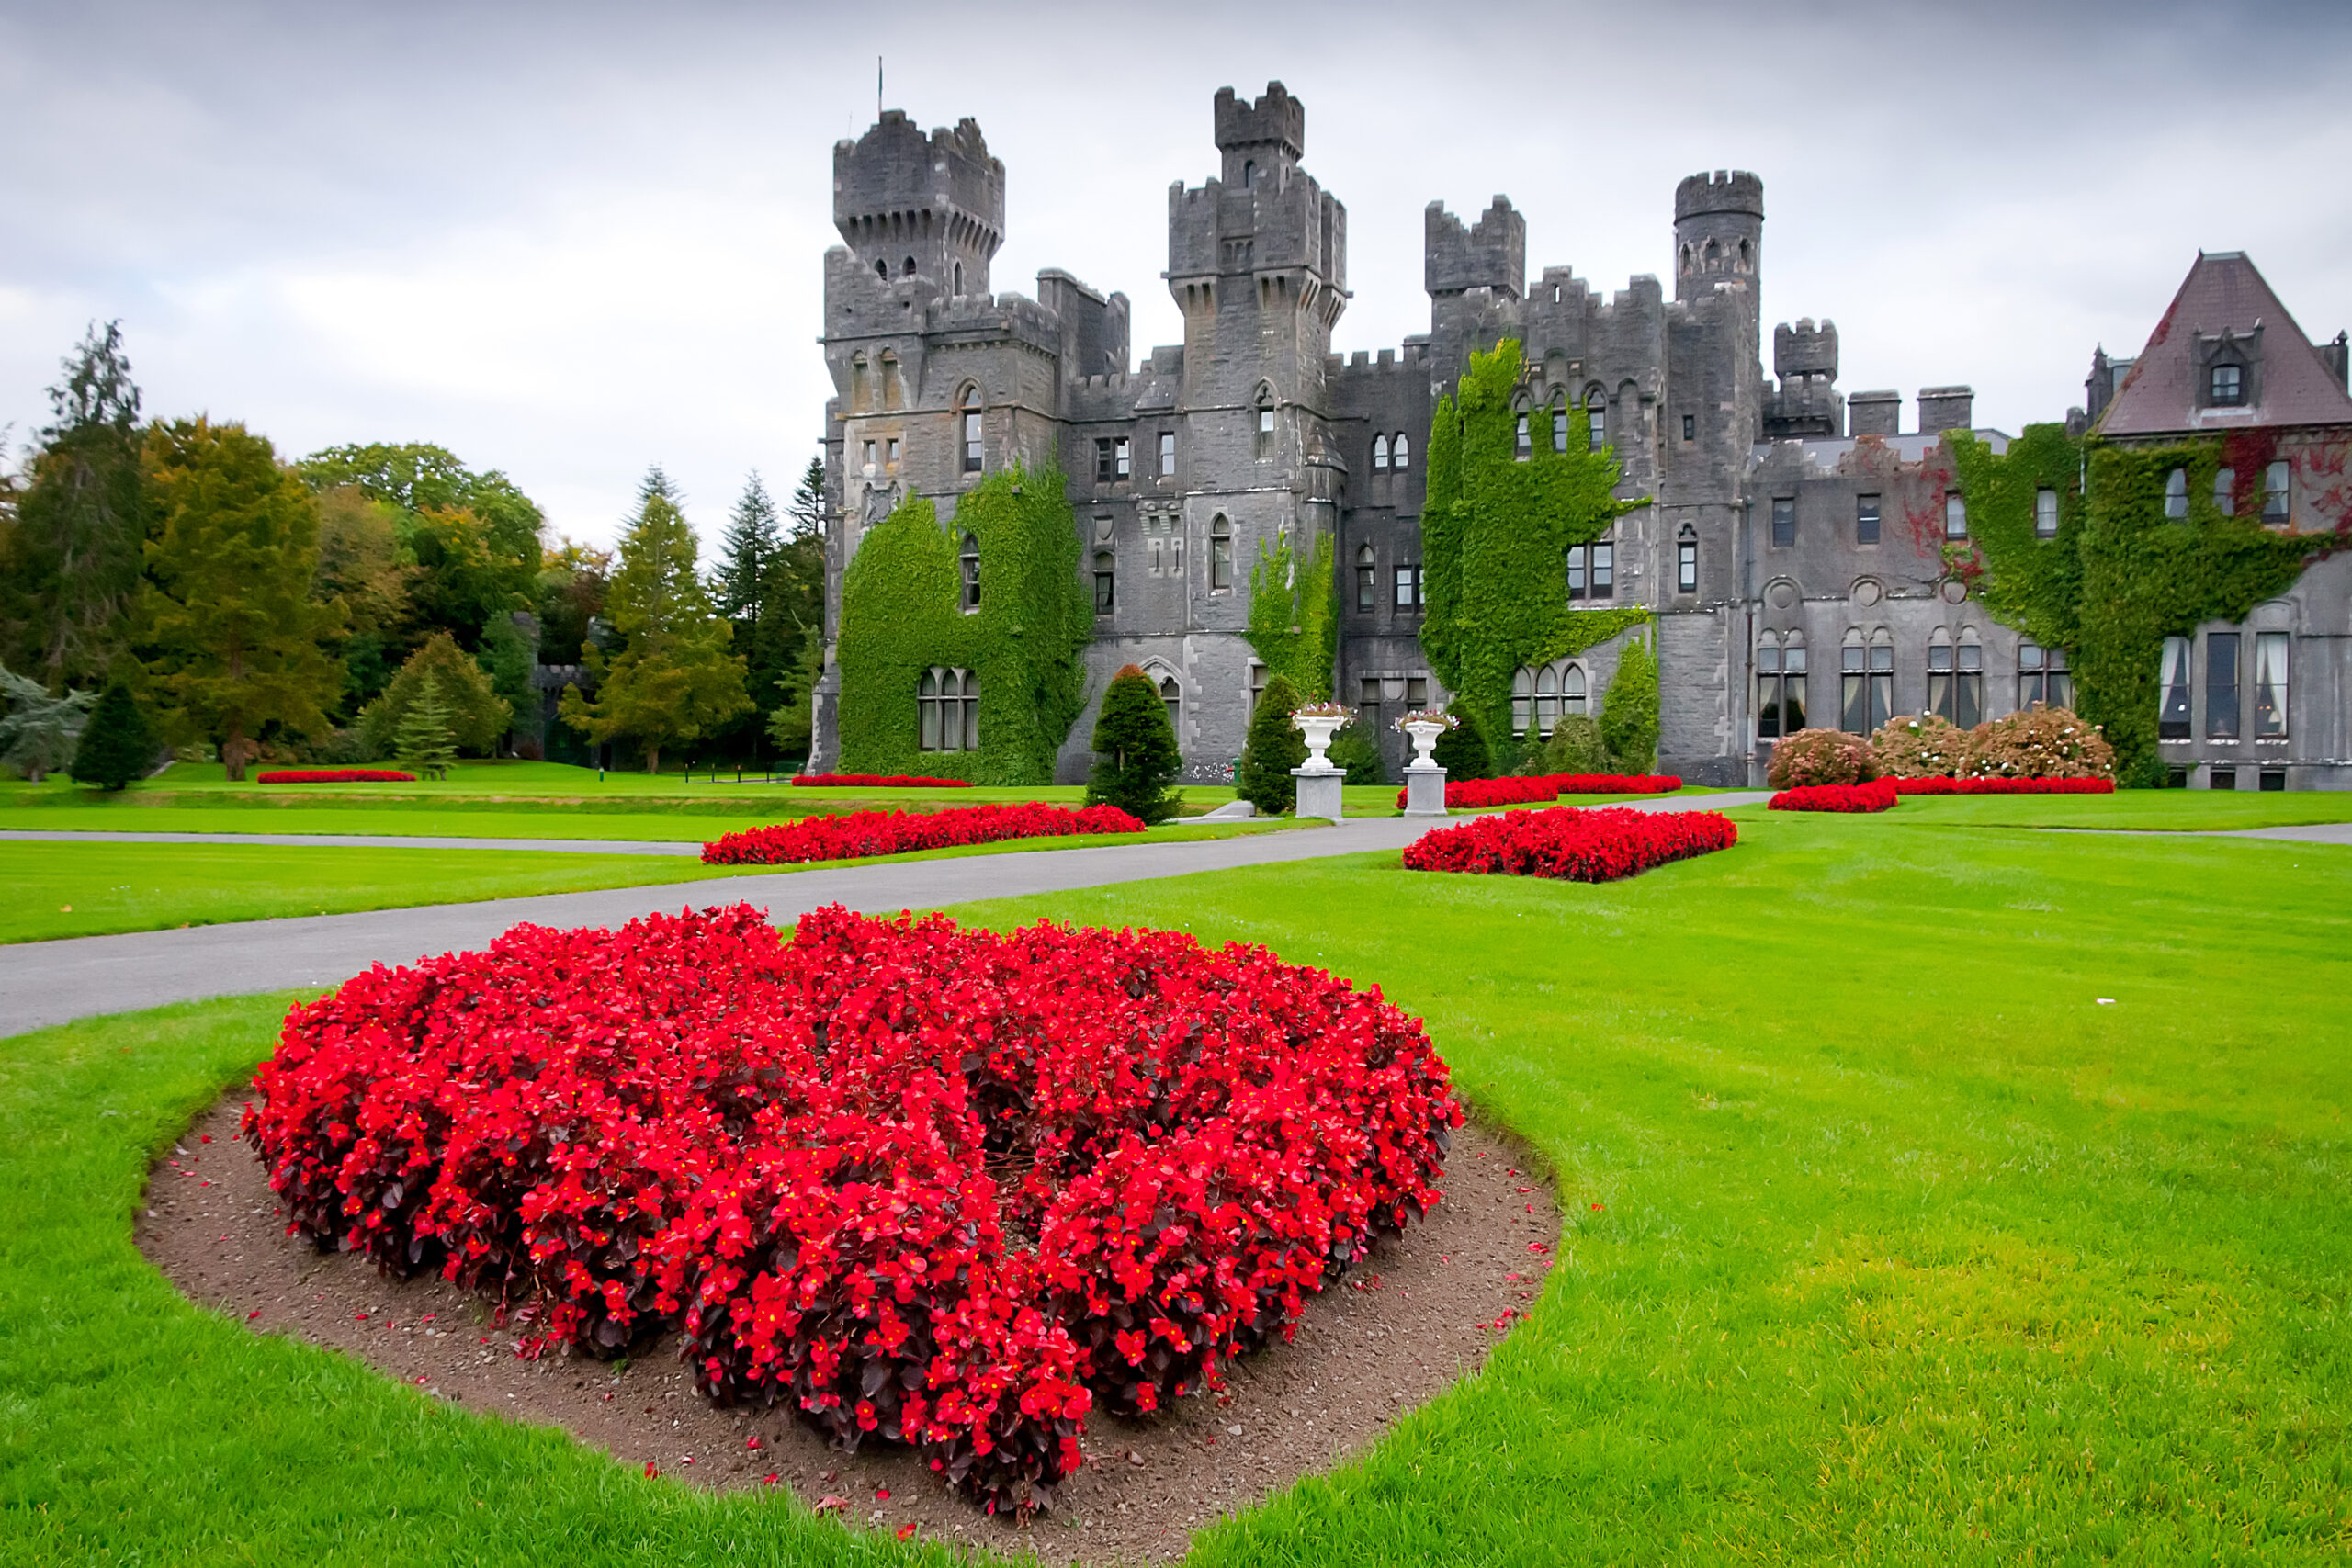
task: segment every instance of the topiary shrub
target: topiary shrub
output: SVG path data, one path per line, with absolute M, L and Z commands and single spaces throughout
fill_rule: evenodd
M 1659 728 L 1660 700 L 1657 664 L 1646 642 L 1637 637 L 1626 644 L 1607 693 L 1599 722 L 1600 736 L 1610 752 L 1614 770 L 1628 773 L 1647 773 L 1655 764 Z
M 1449 781 L 1486 779 L 1494 776 L 1492 754 L 1482 723 L 1472 706 L 1457 699 L 1446 711 L 1458 721 L 1456 728 L 1441 736 L 1433 748 L 1433 760 L 1446 771 Z
M 1614 772 L 1598 721 L 1583 715 L 1560 717 L 1544 746 L 1537 770 L 1546 775 L 1561 773 L 1599 774 Z
M 1896 778 L 1954 776 L 1958 773 L 1969 751 L 1970 735 L 1939 715 L 1897 716 L 1872 734 L 1870 744 L 1881 775 Z
M 1346 773 L 1345 783 L 1350 785 L 1382 785 L 1389 782 L 1376 740 L 1366 725 L 1359 720 L 1351 720 L 1336 732 L 1327 754 L 1329 761 Z
M 125 684 L 119 682 L 109 686 L 95 705 L 83 727 L 72 763 L 71 773 L 76 783 L 100 785 L 110 791 L 119 791 L 146 773 L 156 759 L 159 737 Z
M 1869 742 L 1861 737 L 1833 729 L 1807 728 L 1788 737 L 1776 744 L 1768 772 L 1768 784 L 1776 790 L 1828 784 L 1855 784 L 1879 777 L 1879 770 Z
M 1182 766 L 1179 744 L 1158 686 L 1139 666 L 1130 662 L 1116 673 L 1105 693 L 1091 743 L 1095 756 L 1085 804 L 1115 806 L 1148 824 L 1164 820 L 1176 814 L 1179 797 L 1171 786 Z
M 1959 775 L 1971 778 L 2113 778 L 2115 772 L 2115 753 L 2098 726 L 2087 724 L 2071 710 L 2038 706 L 1983 724 L 1972 732 L 1966 757 Z
M 1296 687 L 1284 676 L 1277 673 L 1269 681 L 1251 716 L 1236 778 L 1237 797 L 1250 801 L 1262 814 L 1278 815 L 1294 809 L 1296 782 L 1290 770 L 1304 765 L 1308 753 L 1304 736 L 1293 723 L 1291 714 L 1304 703 Z

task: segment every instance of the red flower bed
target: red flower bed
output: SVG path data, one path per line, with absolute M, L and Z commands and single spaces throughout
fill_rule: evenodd
M 1881 779 L 1863 784 L 1811 785 L 1781 790 L 1771 796 L 1768 807 L 1773 810 L 1859 813 L 1883 812 L 1894 807 L 1898 800 L 1897 780 Z
M 243 1122 L 296 1232 L 321 1247 L 364 1251 L 395 1277 L 430 1270 L 543 1318 L 547 1341 L 608 1357 L 676 1328 L 699 1388 L 717 1402 L 795 1407 L 850 1450 L 867 1439 L 913 1444 L 951 1483 L 991 1506 L 1038 1506 L 1081 1460 L 1077 1438 L 1091 1407 L 1138 1414 L 1221 1376 L 1231 1359 L 1294 1330 L 1304 1299 L 1429 1207 L 1459 1110 L 1420 1023 L 1368 991 L 1238 943 L 1210 953 L 1182 933 L 1035 927 L 1003 937 L 937 918 L 868 920 L 833 906 L 804 918 L 786 944 L 754 909 L 741 906 L 581 931 L 515 926 L 487 950 L 367 973 L 290 1014 Z
M 402 771 L 373 769 L 322 769 L 319 770 L 287 770 L 260 773 L 256 782 L 263 784 L 297 784 L 387 782 L 417 782 L 417 774 Z
M 2086 777 L 2030 778 L 1957 778 L 1936 776 L 1892 780 L 1899 795 L 2026 795 L 2030 794 L 2113 794 L 2115 787 L 2112 779 Z
M 1646 813 L 1622 807 L 1563 808 L 1487 817 L 1425 834 L 1404 852 L 1408 869 L 1540 876 L 1592 883 L 1623 878 L 1660 864 L 1730 847 L 1737 841 L 1736 829 L 1723 814 L 1712 812 Z
M 897 788 L 916 787 L 972 788 L 970 782 L 958 779 L 922 776 L 827 773 L 792 776 L 792 785 L 803 787 L 887 787 Z
M 1118 807 L 1103 805 L 1073 809 L 1030 802 L 1023 805 L 988 805 L 934 812 L 863 811 L 810 817 L 791 823 L 731 833 L 704 846 L 702 860 L 710 864 L 771 864 L 837 860 L 1029 838 L 1142 831 L 1147 824 Z
M 1673 792 L 1681 788 L 1681 779 L 1674 775 L 1558 774 L 1510 776 L 1495 779 L 1448 782 L 1445 788 L 1445 805 L 1450 810 L 1551 802 L 1563 794 L 1650 794 Z M 1406 803 L 1406 791 L 1400 790 L 1396 800 L 1400 810 Z

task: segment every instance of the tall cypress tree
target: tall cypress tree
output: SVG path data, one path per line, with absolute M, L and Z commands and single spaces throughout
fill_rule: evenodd
M 1305 764 L 1308 753 L 1305 739 L 1293 721 L 1292 714 L 1305 700 L 1286 675 L 1275 674 L 1267 683 L 1251 716 L 1236 780 L 1237 796 L 1251 801 L 1261 813 L 1272 815 L 1292 811 L 1295 804 L 1296 782 L 1290 770 Z
M 1114 805 L 1149 824 L 1163 821 L 1176 813 L 1179 797 L 1170 787 L 1182 768 L 1181 750 L 1162 698 L 1149 676 L 1138 665 L 1129 664 L 1117 672 L 1105 693 L 1091 743 L 1095 758 L 1085 803 Z
M 10 600 L 5 618 L 16 627 L 14 654 L 26 660 L 52 690 L 104 675 L 126 644 L 129 618 L 138 594 L 147 524 L 141 464 L 140 395 L 122 351 L 119 321 L 91 326 L 74 357 L 64 362 L 65 380 L 50 391 L 53 423 L 40 432 L 4 571 Z

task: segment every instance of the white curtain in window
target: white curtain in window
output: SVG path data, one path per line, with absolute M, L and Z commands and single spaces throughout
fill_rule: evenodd
M 2286 633 L 2266 632 L 2256 635 L 2256 735 L 2281 738 L 2289 733 L 2289 638 Z

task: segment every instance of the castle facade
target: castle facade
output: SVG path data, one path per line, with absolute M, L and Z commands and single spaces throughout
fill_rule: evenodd
M 834 220 L 844 243 L 825 254 L 825 354 L 837 392 L 828 410 L 828 637 L 841 628 L 842 577 L 865 534 L 910 494 L 928 498 L 951 530 L 958 499 L 992 470 L 1056 467 L 1066 476 L 1093 615 L 1089 705 L 1060 750 L 1057 778 L 1084 777 L 1095 700 L 1120 666 L 1141 664 L 1168 701 L 1191 778 L 1215 778 L 1236 759 L 1265 668 L 1249 639 L 1251 565 L 1280 546 L 1297 562 L 1329 539 L 1339 613 L 1332 694 L 1365 712 L 1394 776 L 1405 748 L 1385 720 L 1449 697 L 1420 650 L 1422 458 L 1432 412 L 1474 353 L 1516 338 L 1526 364 L 1522 408 L 1562 440 L 1574 405 L 1622 464 L 1620 496 L 1645 501 L 1565 564 L 1559 591 L 1588 607 L 1643 606 L 1651 624 L 1520 676 L 1510 721 L 1532 738 L 1566 714 L 1597 715 L 1627 636 L 1653 637 L 1660 672 L 1659 767 L 1700 783 L 1757 783 L 1776 739 L 1809 725 L 1867 731 L 1894 714 L 1939 712 L 1962 726 L 2073 694 L 2066 655 L 1995 620 L 1952 565 L 1970 522 L 1942 435 L 1966 430 L 2001 454 L 2009 437 L 1974 426 L 1968 386 L 1921 389 L 1908 429 L 1896 391 L 1841 391 L 1835 323 L 1806 319 L 1772 329 L 1772 376 L 1763 370 L 1764 189 L 1749 173 L 1694 174 L 1675 190 L 1667 283 L 1641 275 L 1607 298 L 1564 265 L 1527 276 L 1524 219 L 1501 197 L 1469 224 L 1432 202 L 1424 229 L 1430 331 L 1375 355 L 1334 355 L 1331 333 L 1347 303 L 1347 210 L 1304 169 L 1305 108 L 1276 82 L 1256 101 L 1215 97 L 1216 175 L 1170 188 L 1168 288 L 1183 316 L 1183 341 L 1131 359 L 1128 299 L 1049 269 L 1031 298 L 993 290 L 989 261 L 1004 237 L 1004 171 L 972 120 L 925 134 L 897 110 L 834 151 Z M 2245 761 L 2265 785 L 2352 784 L 2352 669 L 2346 668 L 2352 560 L 2318 566 L 2263 615 L 2295 633 L 2315 717 L 2254 758 L 2252 737 L 2166 732 L 2166 759 L 2204 784 Z M 2293 360 L 2299 419 L 2326 441 L 2352 434 L 2342 339 L 2315 350 L 2278 309 L 2266 326 L 2275 361 Z M 841 766 L 839 705 L 845 698 L 831 659 L 816 698 L 814 769 Z M 978 729 L 927 721 L 937 690 L 903 693 L 907 728 L 925 750 L 971 744 Z M 2106 414 L 2118 374 L 2101 355 L 2085 422 Z M 2180 417 L 2144 412 L 2146 431 L 2206 428 L 2188 391 Z

